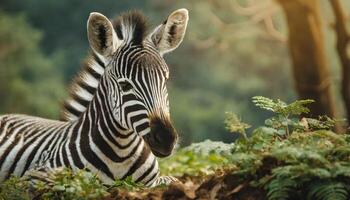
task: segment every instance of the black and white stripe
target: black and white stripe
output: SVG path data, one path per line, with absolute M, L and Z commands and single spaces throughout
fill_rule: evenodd
M 91 51 L 88 56 L 84 62 L 82 68 L 71 84 L 70 89 L 69 98 L 64 102 L 63 107 L 60 118 L 61 121 L 66 121 L 77 120 L 81 114 L 85 112 L 87 107 L 90 103 L 97 89 L 101 77 L 104 73 L 105 67 L 105 63 L 97 57 L 98 56 Z
M 63 122 L 24 115 L 6 115 L 0 116 L 0 181 L 7 179 L 11 174 L 22 176 L 26 174 L 40 179 L 52 171 L 66 167 L 76 170 L 85 168 L 96 174 L 104 183 L 109 184 L 116 179 L 122 179 L 131 176 L 133 180 L 144 183 L 149 186 L 174 180 L 169 177 L 159 177 L 158 163 L 155 156 L 164 157 L 170 155 L 175 145 L 177 136 L 170 120 L 168 99 L 166 84 L 169 74 L 167 65 L 162 57 L 163 53 L 175 48 L 182 40 L 188 19 L 187 10 L 181 9 L 172 13 L 168 18 L 167 22 L 157 27 L 151 34 L 146 37 L 143 16 L 136 12 L 124 14 L 115 22 L 113 28 L 102 14 L 94 13 L 90 15 L 88 26 L 89 41 L 93 51 L 79 77 L 74 82 L 70 100 L 66 101 Z M 154 42 L 153 38 L 159 38 L 158 43 Z M 176 27 L 181 37 L 176 35 Z M 168 26 L 177 26 L 170 30 Z

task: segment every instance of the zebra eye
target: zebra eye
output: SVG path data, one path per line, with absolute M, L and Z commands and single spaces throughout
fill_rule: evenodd
M 123 92 L 127 92 L 131 90 L 133 87 L 129 82 L 125 81 L 121 82 L 119 84 L 121 88 L 121 89 Z

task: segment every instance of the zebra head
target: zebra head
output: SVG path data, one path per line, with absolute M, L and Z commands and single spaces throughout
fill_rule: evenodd
M 168 18 L 151 32 L 146 34 L 146 24 L 142 15 L 137 12 L 126 13 L 113 22 L 109 21 L 106 17 L 98 13 L 91 13 L 88 22 L 88 37 L 90 46 L 94 53 L 106 66 L 105 72 L 100 82 L 106 82 L 106 92 L 110 98 L 109 103 L 112 108 L 114 117 L 125 130 L 135 132 L 144 139 L 155 156 L 164 157 L 170 155 L 177 141 L 177 133 L 171 122 L 169 111 L 168 95 L 166 85 L 169 75 L 169 70 L 163 58 L 163 55 L 177 48 L 183 39 L 187 25 L 188 19 L 188 11 L 185 9 L 179 9 L 170 14 Z

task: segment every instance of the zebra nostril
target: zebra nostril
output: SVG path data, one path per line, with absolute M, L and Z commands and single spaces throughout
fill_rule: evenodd
M 172 151 L 175 145 L 177 138 L 177 134 L 174 128 L 171 124 L 170 121 L 163 120 L 160 118 L 156 117 L 151 119 L 150 124 L 150 129 L 151 129 L 150 133 L 144 136 L 145 141 L 146 141 L 154 154 L 159 157 L 165 157 L 171 154 Z

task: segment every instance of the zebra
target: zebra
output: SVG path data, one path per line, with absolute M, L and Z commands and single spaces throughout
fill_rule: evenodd
M 94 173 L 105 184 L 112 184 L 115 179 L 123 179 L 130 176 L 135 182 L 140 182 L 148 186 L 153 186 L 163 183 L 175 182 L 174 178 L 160 176 L 158 162 L 156 158 L 170 156 L 177 141 L 178 135 L 171 121 L 166 83 L 169 78 L 169 69 L 163 56 L 177 48 L 184 38 L 189 17 L 186 9 L 182 8 L 171 13 L 164 22 L 159 25 L 148 34 L 146 18 L 138 11 L 124 13 L 112 22 L 102 14 L 95 12 L 90 14 L 87 24 L 87 31 L 88 39 L 92 53 L 86 66 L 75 83 L 76 88 L 71 93 L 73 101 L 68 101 L 66 113 L 72 114 L 60 121 L 19 114 L 9 114 L 0 116 L 0 182 L 13 175 L 20 176 L 27 176 L 40 179 L 56 169 L 67 167 L 73 170 L 86 169 Z

